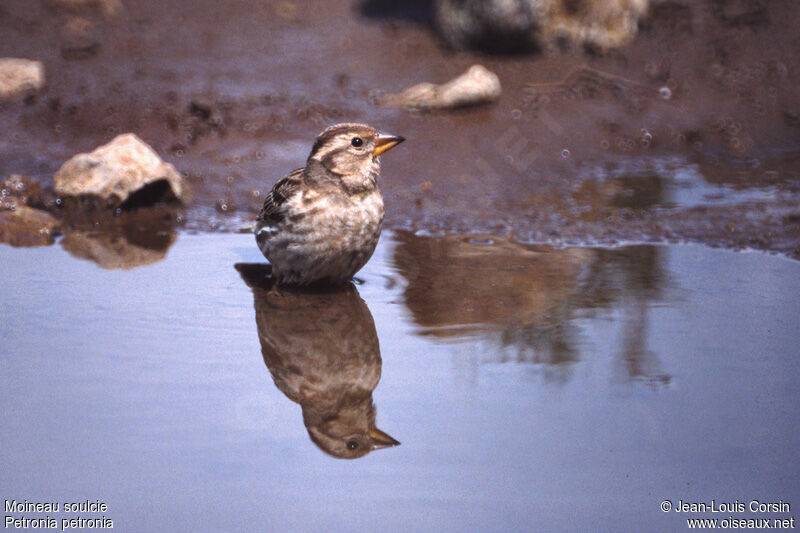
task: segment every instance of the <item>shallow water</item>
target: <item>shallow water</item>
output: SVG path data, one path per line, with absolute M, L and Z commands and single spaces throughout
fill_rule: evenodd
M 686 514 L 660 511 L 661 501 L 784 501 L 793 505 L 790 513 L 760 514 L 760 518 L 789 518 L 800 503 L 799 450 L 800 378 L 800 263 L 782 257 L 686 245 L 558 249 L 522 245 L 497 237 L 421 237 L 398 233 L 384 236 L 375 256 L 359 275 L 362 282 L 344 292 L 308 295 L 271 293 L 259 280 L 263 261 L 249 235 L 180 235 L 171 247 L 139 268 L 107 260 L 104 268 L 66 253 L 67 245 L 25 249 L 0 248 L 6 284 L 0 297 L 3 427 L 0 433 L 0 496 L 35 501 L 105 501 L 106 515 L 123 531 L 371 530 L 684 530 Z M 339 459 L 350 440 L 376 426 L 402 443 L 350 460 Z

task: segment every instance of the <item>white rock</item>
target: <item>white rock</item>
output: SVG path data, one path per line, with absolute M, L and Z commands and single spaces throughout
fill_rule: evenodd
M 134 134 L 129 133 L 118 136 L 109 143 L 98 148 L 87 154 L 78 154 L 66 162 L 54 176 L 56 194 L 62 197 L 72 197 L 97 199 L 99 204 L 114 207 L 121 205 L 134 193 L 148 186 L 153 186 L 156 193 L 159 182 L 166 183 L 172 194 L 180 203 L 187 204 L 191 199 L 191 194 L 182 177 L 171 164 L 164 162 L 155 151 Z M 156 201 L 166 199 L 162 198 L 152 198 Z
M 476 64 L 472 66 L 463 74 L 446 83 L 438 85 L 426 82 L 415 85 L 398 94 L 388 96 L 382 101 L 388 105 L 401 106 L 418 109 L 449 109 L 493 102 L 501 96 L 501 85 L 498 76 L 481 65 Z
M 44 66 L 41 62 L 17 58 L 0 58 L 0 98 L 10 98 L 27 93 L 40 90 L 44 86 L 45 80 Z

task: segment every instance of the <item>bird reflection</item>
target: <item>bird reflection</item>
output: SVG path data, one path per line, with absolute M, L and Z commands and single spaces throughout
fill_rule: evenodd
M 312 441 L 325 452 L 335 457 L 351 459 L 361 457 L 373 450 L 400 443 L 376 427 L 376 410 L 371 396 L 381 377 L 381 358 L 378 338 L 371 313 L 353 285 L 327 289 L 304 290 L 280 289 L 273 287 L 269 266 L 262 264 L 236 264 L 236 268 L 245 282 L 253 291 L 257 328 L 264 360 L 278 389 L 302 408 L 303 422 Z

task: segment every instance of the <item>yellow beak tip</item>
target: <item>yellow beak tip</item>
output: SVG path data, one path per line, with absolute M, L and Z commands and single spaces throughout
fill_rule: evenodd
M 406 139 L 401 136 L 390 135 L 386 134 L 379 134 L 375 144 L 375 147 L 373 153 L 374 156 L 378 156 L 404 141 Z

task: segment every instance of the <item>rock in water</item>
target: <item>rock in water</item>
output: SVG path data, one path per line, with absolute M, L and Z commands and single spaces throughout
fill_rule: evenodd
M 498 76 L 481 65 L 473 65 L 463 74 L 446 83 L 439 85 L 426 82 L 415 85 L 398 94 L 388 96 L 383 100 L 384 104 L 425 110 L 448 109 L 482 104 L 492 102 L 498 99 L 501 93 L 501 85 Z
M 44 66 L 41 62 L 24 59 L 14 58 L 0 58 L 0 99 L 7 98 L 11 98 L 31 92 L 38 91 L 44 86 L 45 80 Z
M 126 203 L 140 205 L 176 200 L 185 205 L 191 200 L 191 194 L 187 185 L 172 165 L 161 160 L 155 151 L 134 134 L 128 133 L 119 136 L 88 154 L 78 154 L 66 162 L 54 176 L 56 193 L 65 200 L 84 204 L 86 200 L 93 206 L 116 208 Z

